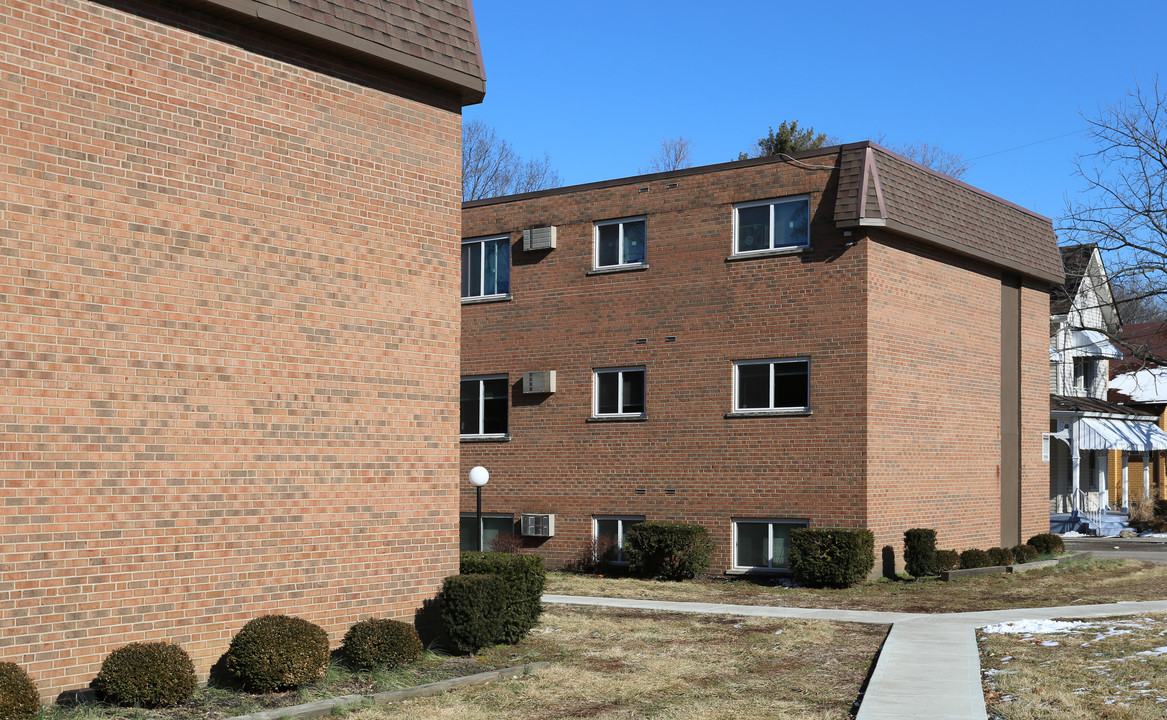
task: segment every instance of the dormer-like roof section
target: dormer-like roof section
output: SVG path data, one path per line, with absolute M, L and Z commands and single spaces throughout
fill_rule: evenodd
M 326 49 L 335 54 L 398 73 L 458 93 L 464 106 L 481 102 L 485 92 L 485 76 L 471 0 L 178 0 L 184 4 L 219 14 Z
M 840 149 L 840 177 L 835 209 L 836 224 L 840 227 L 876 226 L 1032 277 L 1053 283 L 1063 282 L 1062 264 L 1052 223 L 1049 219 L 911 161 L 870 142 L 843 145 Z
M 1089 243 L 1084 244 L 1060 247 L 1060 251 L 1064 268 L 1065 278 L 1064 283 L 1054 285 L 1051 289 L 1051 315 L 1065 315 L 1069 312 L 1078 293 L 1083 279 L 1087 274 L 1090 261 L 1096 248 L 1096 244 Z

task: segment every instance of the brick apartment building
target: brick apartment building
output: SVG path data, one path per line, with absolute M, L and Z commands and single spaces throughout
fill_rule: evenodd
M 904 529 L 936 527 L 942 548 L 1009 546 L 1048 528 L 1047 470 L 1041 458 L 1041 437 L 1048 424 L 1047 328 L 1050 284 L 1063 281 L 1062 267 L 1050 220 L 924 168 L 868 142 L 773 158 L 757 159 L 467 203 L 463 215 L 462 476 L 479 464 L 492 473 L 483 495 L 484 541 L 513 531 L 554 565 L 573 562 L 604 536 L 619 545 L 626 527 L 646 519 L 705 524 L 717 544 L 715 573 L 778 571 L 786 565 L 789 529 L 800 526 L 869 528 L 900 564 Z M 473 489 L 462 481 L 463 547 L 477 542 Z
M 371 616 L 411 618 L 456 567 L 458 445 L 454 420 L 458 371 L 461 107 L 483 98 L 484 79 L 469 1 L 307 0 L 7 0 L 0 9 L 0 658 L 26 667 L 45 697 L 89 683 L 107 652 L 128 642 L 167 639 L 183 644 L 204 676 L 243 622 L 267 613 L 291 613 L 321 623 L 336 641 L 352 621 Z

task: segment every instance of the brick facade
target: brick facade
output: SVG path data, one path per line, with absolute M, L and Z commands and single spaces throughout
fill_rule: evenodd
M 0 442 L 0 658 L 28 668 L 45 698 L 89 683 L 107 653 L 126 642 L 165 639 L 183 644 L 203 677 L 243 622 L 267 613 L 293 613 L 323 625 L 336 643 L 351 622 L 374 615 L 411 619 L 456 565 L 458 302 L 460 99 L 455 92 L 400 78 L 169 3 L 38 0 L 0 6 Z
M 732 571 L 733 519 L 801 520 L 813 527 L 871 528 L 879 549 L 889 545 L 902 565 L 902 533 L 913 526 L 937 527 L 942 548 L 990 547 L 1001 544 L 1001 287 L 1008 270 L 876 227 L 842 230 L 833 213 L 840 196 L 837 149 L 795 163 L 751 161 L 473 203 L 463 213 L 464 239 L 504 234 L 512 241 L 510 298 L 463 304 L 462 376 L 506 374 L 510 387 L 508 438 L 462 440 L 462 477 L 477 464 L 493 474 L 483 494 L 486 514 L 556 513 L 556 535 L 548 539 L 524 538 L 525 548 L 542 553 L 551 565 L 569 564 L 588 552 L 596 516 L 627 516 L 702 523 L 718 544 L 712 572 Z M 1021 531 L 1027 537 L 1044 529 L 1046 479 L 1039 448 L 1047 412 L 1045 342 L 1047 283 L 1027 277 L 1021 289 Z M 734 203 L 801 195 L 810 196 L 812 242 L 806 251 L 732 258 Z M 776 416 L 733 415 L 734 361 L 809 357 L 810 412 Z M 609 273 L 593 272 L 594 222 L 621 217 L 646 218 L 648 267 Z M 646 417 L 626 422 L 593 418 L 593 369 L 630 366 L 646 368 Z M 525 395 L 520 384 L 524 371 L 557 370 L 557 391 L 551 395 Z M 556 225 L 557 249 L 524 253 L 523 229 Z M 462 513 L 474 511 L 474 490 L 463 480 Z

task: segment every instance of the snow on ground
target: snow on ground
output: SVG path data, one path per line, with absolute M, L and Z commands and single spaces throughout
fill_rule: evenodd
M 1006 622 L 987 626 L 981 629 L 986 634 L 1042 634 L 1071 631 L 1084 627 L 1087 623 L 1080 621 L 1034 620 L 1019 620 Z
M 1069 531 L 1064 533 L 1059 533 L 1060 537 L 1066 538 L 1087 537 L 1093 537 L 1093 536 L 1085 534 L 1075 531 Z

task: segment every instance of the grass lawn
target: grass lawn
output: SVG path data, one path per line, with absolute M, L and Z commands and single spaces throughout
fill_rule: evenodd
M 665 583 L 622 578 L 588 576 L 557 572 L 549 573 L 546 592 L 556 594 L 776 606 L 928 613 L 940 613 L 1162 599 L 1167 596 L 1167 567 L 1141 561 L 1084 559 L 1065 562 L 1055 567 L 1018 574 L 974 576 L 946 582 L 933 579 L 918 581 L 877 580 L 840 590 L 785 587 L 765 582 L 709 580 L 699 582 Z
M 1104 718 L 1110 720 L 1160 720 L 1167 716 L 1167 617 L 1160 615 L 1106 619 L 1092 619 L 1066 631 L 1028 634 L 978 634 L 989 716 L 1010 720 L 1078 720 L 1082 718 Z
M 552 661 L 551 667 L 520 680 L 474 687 L 443 695 L 357 711 L 351 720 L 381 720 L 385 718 L 548 720 L 570 717 L 603 718 L 676 718 L 695 719 L 762 717 L 823 720 L 848 718 L 887 627 L 793 620 L 775 620 L 551 606 L 522 648 Z

